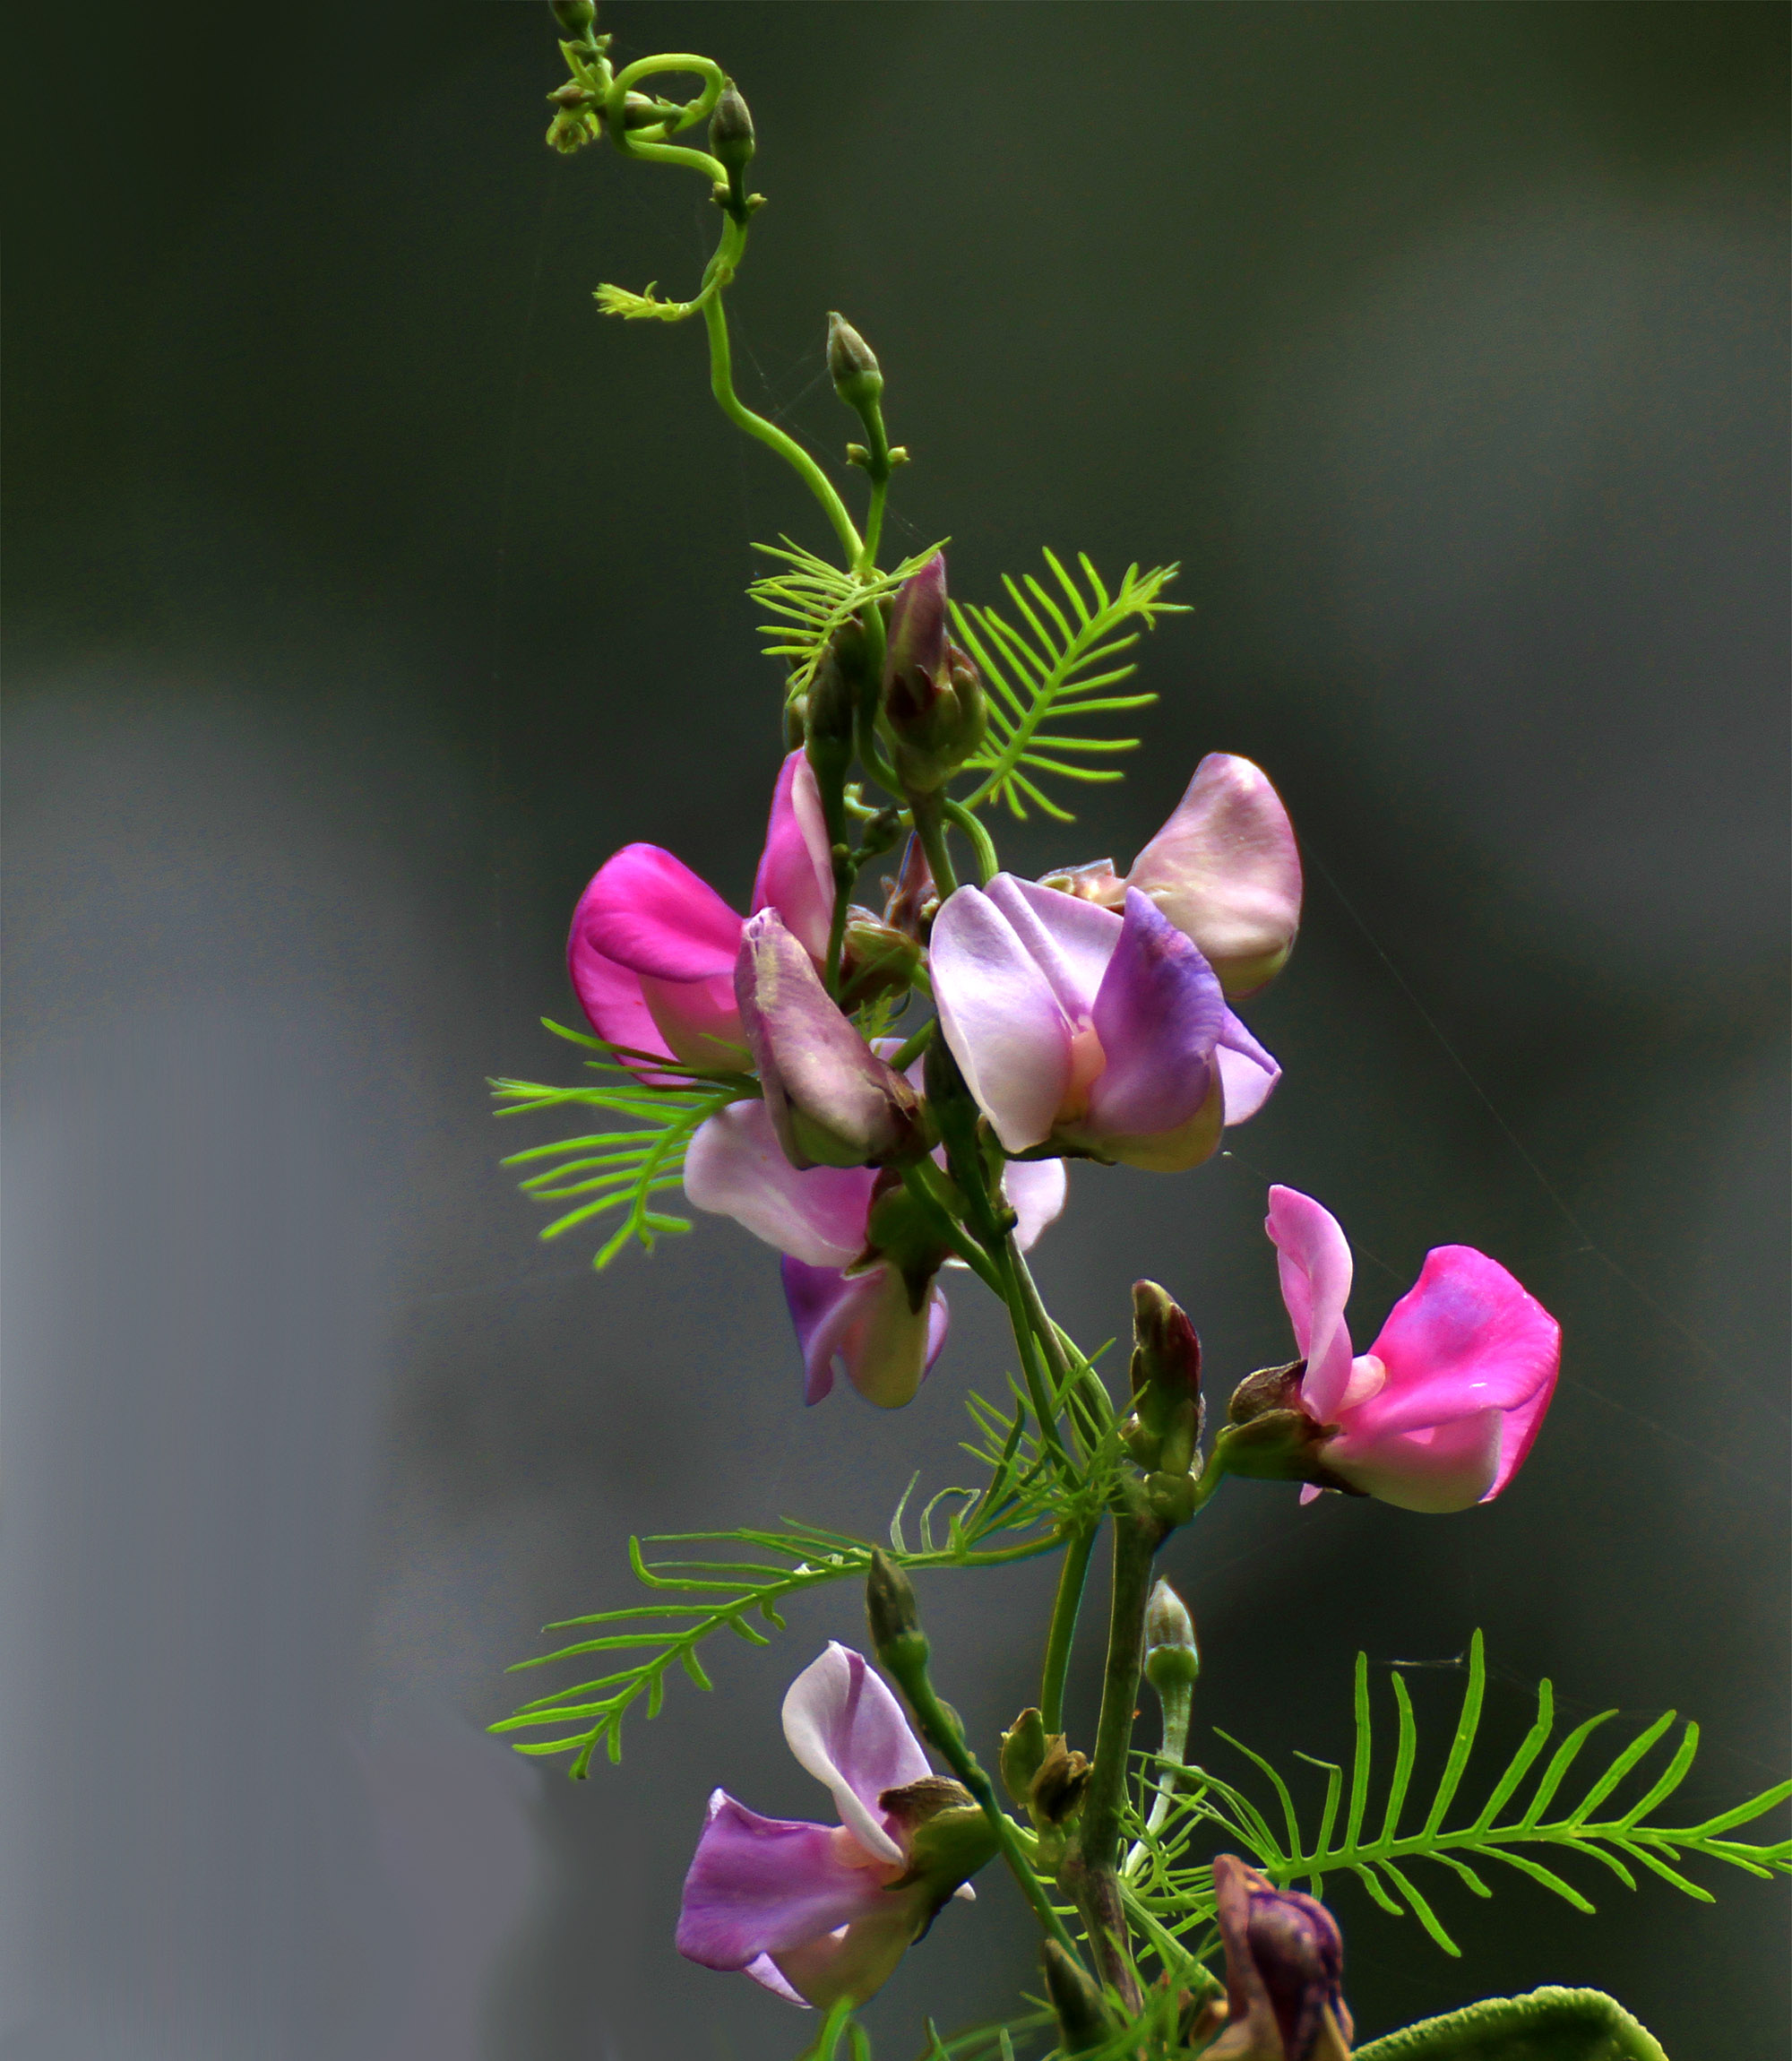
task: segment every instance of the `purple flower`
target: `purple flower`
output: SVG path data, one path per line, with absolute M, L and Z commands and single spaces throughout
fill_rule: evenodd
M 1320 1450 L 1323 1466 L 1352 1488 L 1407 1509 L 1440 1513 L 1460 1510 L 1499 1496 L 1529 1453 L 1552 1398 L 1560 1359 L 1560 1326 L 1503 1266 L 1473 1248 L 1449 1245 L 1428 1253 L 1417 1283 L 1395 1306 L 1368 1353 L 1356 1357 L 1344 1314 L 1354 1274 L 1350 1247 L 1337 1220 L 1314 1200 L 1285 1186 L 1271 1187 L 1265 1229 L 1278 1249 L 1282 1294 L 1305 1366 L 1297 1393 L 1301 1407 L 1318 1423 L 1340 1427 Z M 1320 1492 L 1309 1484 L 1304 1500 Z
M 1223 1124 L 1243 1121 L 1262 1105 L 1279 1074 L 1276 1064 L 1227 1006 L 1219 980 L 1198 948 L 1136 888 L 1125 892 L 1124 915 L 1036 884 L 999 874 L 986 890 L 961 886 L 941 909 L 932 933 L 929 962 L 942 1027 L 972 1093 L 1009 1153 L 1046 1146 L 1157 1170 L 1182 1171 L 1211 1154 Z
M 1342 1940 L 1338 1926 L 1323 1904 L 1309 1895 L 1281 1890 L 1235 1856 L 1221 1854 L 1212 1861 L 1219 1924 L 1226 1957 L 1228 2015 L 1224 2032 L 1206 2051 L 1210 2061 L 1346 2061 L 1354 2026 L 1341 1995 Z
M 840 1823 L 836 1826 L 761 1817 L 718 1788 L 709 1800 L 705 1824 L 685 1884 L 676 1945 L 685 1957 L 715 1970 L 743 1971 L 792 2003 L 828 2006 L 844 1995 L 862 2003 L 878 1989 L 949 1896 L 972 1894 L 962 1880 L 994 1850 L 967 1793 L 935 1776 L 893 1695 L 858 1653 L 831 1643 L 787 1693 L 782 1713 L 786 1739 L 799 1763 L 831 1790 Z M 955 1836 L 928 1836 L 943 1818 Z
M 1124 880 L 1107 859 L 1048 874 L 1042 884 L 1110 909 L 1121 907 L 1127 886 L 1137 887 L 1202 952 L 1230 999 L 1244 999 L 1267 984 L 1286 962 L 1297 931 L 1302 901 L 1302 875 L 1297 847 L 1286 811 L 1266 775 L 1250 761 L 1234 755 L 1212 754 L 1202 759 L 1177 807 L 1140 853 Z
M 686 1153 L 684 1177 L 686 1194 L 695 1207 L 729 1216 L 784 1255 L 782 1279 L 806 1367 L 805 1401 L 813 1404 L 831 1392 L 838 1364 L 861 1394 L 884 1408 L 909 1401 L 943 1345 L 949 1319 L 945 1297 L 930 1278 L 917 1298 L 897 1260 L 870 1250 L 870 1221 L 880 1178 L 872 1168 L 820 1167 L 799 1172 L 780 1149 L 765 1103 L 745 1100 L 729 1106 L 699 1128 Z M 1020 1217 L 1016 1237 L 1027 1248 L 1063 1208 L 1066 1185 L 1062 1161 L 1009 1165 L 1004 1177 L 1006 1194 Z
M 598 1036 L 625 1048 L 661 1055 L 697 1066 L 727 1067 L 743 1064 L 745 1041 L 733 987 L 744 920 L 674 855 L 654 845 L 637 842 L 617 851 L 590 882 L 575 910 L 568 943 L 568 974 Z M 801 751 L 789 754 L 780 769 L 754 889 L 753 909 L 773 908 L 814 961 L 824 960 L 834 894 L 830 846 L 813 772 Z

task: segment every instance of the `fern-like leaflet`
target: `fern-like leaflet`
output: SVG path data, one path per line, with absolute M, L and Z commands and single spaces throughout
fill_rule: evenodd
M 1436 1944 L 1452 1955 L 1460 1951 L 1406 1870 L 1419 1859 L 1443 1866 L 1479 1897 L 1493 1892 L 1463 1856 L 1511 1867 L 1586 1912 L 1594 1908 L 1583 1893 L 1521 1848 L 1545 1848 L 1596 1859 L 1632 1890 L 1638 1886 L 1632 1863 L 1701 1901 L 1715 1900 L 1673 1865 L 1689 1853 L 1762 1876 L 1792 1871 L 1792 1841 L 1756 1844 L 1723 1835 L 1763 1815 L 1792 1796 L 1790 1781 L 1693 1825 L 1667 1827 L 1649 1819 L 1685 1779 L 1698 1748 L 1698 1727 L 1688 1722 L 1666 1763 L 1641 1797 L 1617 1816 L 1593 1815 L 1672 1729 L 1676 1712 L 1657 1719 L 1612 1758 L 1565 1815 L 1546 1816 L 1592 1733 L 1617 1712 L 1606 1712 L 1576 1727 L 1556 1746 L 1521 1809 L 1514 1803 L 1555 1730 L 1552 1686 L 1540 1684 L 1537 1717 L 1478 1812 L 1466 1824 L 1446 1825 L 1478 1736 L 1486 1684 L 1483 1643 L 1476 1633 L 1462 1705 L 1445 1766 L 1418 1827 L 1402 1832 L 1418 1741 L 1410 1695 L 1400 1673 L 1392 1675 L 1397 1723 L 1393 1771 L 1377 1824 L 1368 1830 L 1373 1771 L 1373 1727 L 1366 1655 L 1358 1655 L 1356 1676 L 1356 1742 L 1350 1775 L 1334 1763 L 1308 1760 L 1327 1776 L 1317 1830 L 1307 1835 L 1288 1782 L 1266 1759 L 1223 1733 L 1218 1735 L 1254 1763 L 1273 1787 L 1282 1823 L 1279 1828 L 1243 1791 L 1201 1769 L 1176 1771 L 1187 1786 L 1159 1834 L 1147 1833 L 1141 1817 L 1134 1832 L 1146 1849 L 1145 1866 L 1128 1893 L 1140 1916 L 1177 1938 L 1210 1919 L 1214 1901 L 1207 1867 L 1188 1858 L 1193 1839 L 1206 1826 L 1239 1843 L 1277 1884 L 1303 1884 L 1318 1894 L 1328 1874 L 1352 1872 L 1380 1907 L 1398 1917 L 1409 1909 Z
M 689 1231 L 689 1220 L 653 1207 L 654 1196 L 682 1186 L 685 1152 L 700 1125 L 728 1105 L 758 1091 L 745 1074 L 689 1070 L 651 1055 L 630 1054 L 545 1019 L 547 1029 L 601 1056 L 585 1064 L 612 1079 L 605 1085 L 566 1088 L 501 1078 L 490 1083 L 503 1117 L 571 1105 L 593 1108 L 629 1120 L 631 1128 L 592 1133 L 526 1149 L 505 1158 L 504 1166 L 542 1164 L 519 1183 L 523 1191 L 540 1201 L 574 1203 L 538 1234 L 546 1241 L 615 1209 L 625 1212 L 622 1223 L 594 1256 L 593 1266 L 601 1271 L 632 1240 L 650 1253 L 659 1237 Z
M 780 570 L 754 580 L 747 588 L 748 596 L 778 619 L 760 625 L 761 634 L 774 640 L 764 647 L 765 655 L 785 659 L 789 670 L 786 694 L 792 699 L 805 691 L 832 634 L 867 604 L 888 597 L 943 546 L 937 544 L 912 556 L 889 573 L 859 573 L 840 568 L 784 537 L 777 546 L 755 544 L 753 549 L 780 562 Z
M 701 1689 L 711 1687 L 697 1650 L 724 1629 L 758 1645 L 769 1643 L 762 1626 L 784 1629 L 783 1605 L 808 1590 L 844 1580 L 862 1582 L 869 1571 L 874 1541 L 788 1520 L 782 1531 L 742 1530 L 671 1535 L 648 1543 L 731 1545 L 753 1549 L 760 1559 L 647 1559 L 639 1539 L 630 1539 L 631 1568 L 657 1600 L 561 1621 L 547 1630 L 599 1627 L 592 1634 L 514 1666 L 513 1672 L 600 1652 L 639 1656 L 608 1673 L 528 1703 L 491 1729 L 504 1734 L 554 1729 L 551 1738 L 515 1742 L 517 1751 L 537 1756 L 573 1752 L 572 1776 L 583 1778 L 599 1745 L 619 1761 L 624 1720 L 643 1698 L 648 1718 L 659 1714 L 668 1673 L 680 1667 Z M 965 1448 L 991 1468 L 984 1489 L 946 1488 L 931 1498 L 918 1514 L 912 1544 L 903 1521 L 913 1483 L 899 1503 L 889 1531 L 890 1550 L 909 1569 L 992 1566 L 1037 1557 L 1059 1548 L 1064 1531 L 1054 1517 L 1066 1494 L 1087 1500 L 1090 1485 L 1081 1473 L 1064 1479 L 1063 1465 L 1030 1434 L 1024 1403 L 1010 1416 L 973 1396 L 970 1411 L 983 1439 Z
M 1020 625 L 988 607 L 952 605 L 958 634 L 982 672 L 987 692 L 988 729 L 986 743 L 965 769 L 982 777 L 964 805 L 971 808 L 999 800 L 1022 819 L 1030 806 L 1062 822 L 1074 818 L 1042 790 L 1038 781 L 1046 777 L 1085 782 L 1117 780 L 1120 772 L 1065 763 L 1064 755 L 1103 756 L 1137 749 L 1138 738 L 1069 736 L 1061 727 L 1094 716 L 1142 709 L 1158 699 L 1154 692 L 1117 695 L 1107 692 L 1133 675 L 1135 664 L 1113 662 L 1139 641 L 1135 620 L 1150 628 L 1160 615 L 1189 611 L 1159 598 L 1178 570 L 1173 564 L 1143 573 L 1131 565 L 1111 595 L 1086 556 L 1078 557 L 1088 594 L 1048 549 L 1043 555 L 1061 592 L 1055 595 L 1036 576 L 1003 581 Z

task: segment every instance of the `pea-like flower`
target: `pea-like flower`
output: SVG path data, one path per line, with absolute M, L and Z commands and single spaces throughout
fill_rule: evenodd
M 1353 2022 L 1341 1995 L 1342 1939 L 1335 1920 L 1322 1901 L 1302 1893 L 1278 1890 L 1270 1880 L 1233 1855 L 1221 1854 L 1211 1863 L 1217 1899 L 1216 1915 L 1225 1952 L 1228 2014 L 1224 2031 L 1206 2051 L 1210 2061 L 1347 2061 Z
M 1443 1513 L 1493 1499 L 1507 1486 L 1530 1449 L 1550 1402 L 1559 1367 L 1559 1324 L 1505 1268 L 1472 1247 L 1448 1245 L 1428 1252 L 1417 1284 L 1396 1304 L 1368 1352 L 1356 1356 L 1344 1315 L 1354 1273 L 1351 1249 L 1337 1220 L 1314 1200 L 1288 1187 L 1271 1187 L 1265 1229 L 1278 1249 L 1281 1289 L 1305 1368 L 1289 1398 L 1320 1427 L 1337 1427 L 1315 1449 L 1322 1467 L 1348 1487 L 1414 1511 Z
M 676 1945 L 685 1956 L 711 1969 L 742 1971 L 791 2003 L 827 2007 L 846 1995 L 861 2004 L 883 1986 L 906 1951 L 954 1893 L 970 1897 L 967 1878 L 990 1858 L 995 1842 L 984 1815 L 959 1784 L 935 1775 L 894 1695 L 860 1654 L 832 1643 L 787 1692 L 782 1714 L 786 1738 L 798 1763 L 832 1792 L 839 1825 L 761 1817 L 719 1789 L 710 1798 L 705 1823 L 684 1888 Z
M 1129 886 L 1143 892 L 1172 924 L 1196 944 L 1215 971 L 1228 999 L 1243 999 L 1264 987 L 1286 963 L 1298 927 L 1302 901 L 1302 872 L 1295 836 L 1285 809 L 1267 776 L 1253 762 L 1235 755 L 1211 754 L 1201 760 L 1180 802 L 1122 879 L 1107 859 L 1047 875 L 1043 884 L 1111 909 L 1119 909 Z
M 1280 1069 L 1228 1007 L 1218 979 L 1199 949 L 1136 887 L 1125 891 L 1123 913 L 1008 875 L 998 875 L 986 888 L 960 887 L 935 918 L 930 947 L 931 972 L 942 1029 L 974 1096 L 1008 1153 L 1046 1148 L 1167 1172 L 1188 1168 L 1211 1155 L 1223 1125 L 1254 1115 L 1273 1088 Z
M 568 966 L 573 986 L 597 1034 L 615 1045 L 702 1067 L 735 1067 L 745 1064 L 745 1039 L 736 999 L 735 975 L 745 921 L 717 893 L 668 850 L 637 842 L 617 851 L 591 879 L 575 910 L 568 943 Z M 752 910 L 773 908 L 815 962 L 824 961 L 834 894 L 829 841 L 813 772 L 800 750 L 787 756 L 777 780 L 765 843 L 754 884 Z
M 943 1248 L 926 1244 L 926 1227 L 901 1222 L 901 1191 L 874 1168 L 821 1166 L 799 1172 L 781 1149 L 765 1103 L 742 1100 L 711 1117 L 698 1130 L 686 1153 L 683 1180 L 694 1207 L 729 1216 L 783 1254 L 782 1281 L 805 1364 L 805 1401 L 813 1404 L 831 1392 L 839 1366 L 862 1396 L 883 1408 L 898 1407 L 910 1401 L 943 1346 L 950 1317 L 946 1299 L 934 1277 L 947 1256 Z M 1062 1211 L 1066 1190 L 1062 1161 L 1008 1165 L 1004 1188 L 1019 1219 L 1015 1236 L 1024 1250 Z

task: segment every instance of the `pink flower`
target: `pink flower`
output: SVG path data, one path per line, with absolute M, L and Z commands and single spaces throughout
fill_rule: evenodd
M 1260 1108 L 1279 1076 L 1276 1064 L 1227 1007 L 1218 979 L 1200 951 L 1137 888 L 1125 891 L 1124 914 L 1011 875 L 998 875 L 986 890 L 961 886 L 941 909 L 931 935 L 930 966 L 942 1029 L 971 1091 L 1010 1154 L 1044 1146 L 1158 1170 L 1182 1171 L 1212 1153 L 1223 1124 L 1241 1121 Z
M 676 1945 L 685 1957 L 713 1969 L 743 1971 L 792 2003 L 828 2006 L 844 1995 L 862 2003 L 883 1984 L 906 1950 L 948 1899 L 994 1850 L 980 1813 L 958 1786 L 935 1776 L 892 1693 L 860 1654 L 831 1643 L 787 1693 L 782 1713 L 786 1739 L 799 1763 L 831 1790 L 840 1822 L 837 1826 L 762 1817 L 716 1789 L 684 1888 Z
M 590 882 L 575 910 L 568 943 L 568 974 L 597 1035 L 617 1046 L 671 1057 L 701 1068 L 743 1065 L 746 1044 L 734 994 L 744 919 L 672 853 L 639 842 L 617 851 Z M 785 759 L 775 789 L 767 836 L 754 884 L 752 910 L 773 908 L 817 963 L 824 960 L 834 894 L 829 842 L 814 776 L 801 750 Z
M 900 1260 L 867 1250 L 880 1176 L 873 1168 L 820 1167 L 799 1172 L 781 1149 L 763 1101 L 740 1101 L 718 1113 L 698 1130 L 686 1153 L 684 1177 L 686 1194 L 696 1207 L 730 1217 L 783 1254 L 782 1280 L 806 1367 L 805 1401 L 814 1404 L 831 1392 L 838 1365 L 862 1395 L 880 1407 L 898 1407 L 910 1401 L 943 1346 L 949 1318 L 946 1299 L 926 1267 L 919 1281 L 906 1278 Z M 1004 1185 L 1019 1217 L 1017 1240 L 1027 1248 L 1063 1208 L 1066 1187 L 1063 1163 L 1055 1160 L 1008 1167 Z
M 1267 984 L 1286 962 L 1297 931 L 1302 901 L 1302 875 L 1297 848 L 1286 811 L 1266 775 L 1249 760 L 1216 753 L 1202 759 L 1181 801 L 1122 880 L 1106 860 L 1047 875 L 1044 884 L 1107 908 L 1119 909 L 1129 885 L 1143 892 L 1174 926 L 1194 943 L 1210 964 L 1229 1000 L 1245 998 Z
M 1344 1314 L 1354 1272 L 1350 1248 L 1337 1221 L 1315 1201 L 1290 1188 L 1272 1186 L 1265 1229 L 1278 1249 L 1282 1294 L 1305 1366 L 1297 1400 L 1313 1419 L 1339 1428 L 1319 1449 L 1323 1466 L 1352 1488 L 1407 1509 L 1439 1513 L 1460 1510 L 1501 1494 L 1528 1454 L 1550 1401 L 1559 1367 L 1560 1326 L 1503 1266 L 1473 1248 L 1449 1245 L 1428 1253 L 1417 1283 L 1397 1303 L 1367 1354 L 1355 1356 Z

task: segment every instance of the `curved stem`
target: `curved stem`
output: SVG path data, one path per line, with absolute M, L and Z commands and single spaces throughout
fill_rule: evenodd
M 985 826 L 969 809 L 956 800 L 946 798 L 943 803 L 944 815 L 968 838 L 977 856 L 980 885 L 986 886 L 1000 869 L 1000 862 L 993 841 Z
M 927 1201 L 942 1220 L 942 1229 L 953 1252 L 998 1296 L 1005 1293 L 999 1270 L 981 1246 L 976 1244 L 960 1225 L 942 1186 L 942 1177 L 931 1160 L 924 1159 L 903 1166 L 900 1177 L 909 1192 Z
M 849 565 L 857 565 L 863 549 L 861 539 L 837 491 L 808 453 L 780 429 L 744 405 L 734 392 L 728 330 L 720 292 L 705 301 L 702 311 L 710 344 L 712 393 L 724 412 L 736 426 L 768 446 L 794 469 L 822 505 L 840 540 Z M 730 275 L 745 248 L 745 228 L 729 221 L 715 260 L 719 274 L 725 270 Z
M 868 575 L 874 571 L 888 492 L 889 476 L 886 470 L 883 477 L 873 477 L 859 571 Z
M 665 53 L 634 60 L 616 76 L 612 89 L 619 97 L 645 78 L 669 73 L 682 73 L 702 78 L 704 82 L 702 96 L 684 108 L 677 125 L 680 129 L 690 126 L 711 112 L 726 84 L 726 75 L 719 65 L 703 56 L 680 53 Z
M 1045 1730 L 1048 1736 L 1064 1731 L 1063 1709 L 1065 1684 L 1076 1625 L 1098 1527 L 1098 1522 L 1089 1524 L 1071 1537 L 1061 1573 L 1050 1623 L 1042 1676 L 1039 1707 Z

